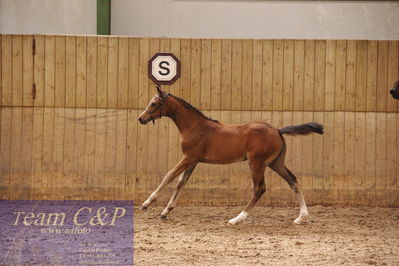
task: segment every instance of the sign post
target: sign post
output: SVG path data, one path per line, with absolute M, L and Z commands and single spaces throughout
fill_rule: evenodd
M 156 53 L 148 62 L 148 75 L 151 80 L 155 83 L 159 85 L 170 85 L 174 83 L 180 76 L 180 70 L 181 68 L 179 59 L 175 55 L 171 53 Z

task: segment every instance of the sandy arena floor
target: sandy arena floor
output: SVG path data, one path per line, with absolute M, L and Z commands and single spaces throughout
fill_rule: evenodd
M 399 209 L 328 207 L 316 206 L 308 208 L 311 216 L 307 225 L 293 225 L 292 221 L 298 216 L 298 209 L 289 207 L 281 208 L 256 207 L 246 221 L 242 224 L 234 226 L 227 226 L 227 220 L 234 217 L 241 211 L 241 207 L 195 207 L 177 206 L 164 221 L 158 218 L 163 208 L 159 207 L 150 208 L 145 212 L 135 209 L 135 265 L 399 265 Z

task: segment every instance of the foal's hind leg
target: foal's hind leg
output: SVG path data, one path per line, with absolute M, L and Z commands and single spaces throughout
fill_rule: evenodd
M 238 216 L 234 218 L 229 220 L 228 223 L 234 225 L 239 223 L 243 221 L 247 218 L 249 210 L 253 208 L 262 195 L 264 194 L 266 190 L 265 185 L 264 172 L 266 167 L 266 163 L 263 161 L 250 161 L 250 165 L 252 173 L 253 185 L 253 193 L 252 197 L 250 201 Z
M 300 224 L 306 220 L 309 214 L 308 213 L 307 207 L 303 196 L 300 190 L 297 178 L 284 164 L 282 161 L 277 159 L 272 163 L 269 167 L 278 174 L 284 179 L 285 179 L 290 186 L 292 190 L 296 193 L 300 207 L 300 214 L 297 219 L 293 220 L 295 224 Z
M 185 184 L 186 184 L 192 173 L 196 165 L 194 165 L 185 170 L 183 174 L 179 177 L 176 189 L 174 193 L 171 198 L 166 207 L 162 212 L 160 216 L 162 218 L 166 218 L 166 215 L 174 208 L 178 197 Z

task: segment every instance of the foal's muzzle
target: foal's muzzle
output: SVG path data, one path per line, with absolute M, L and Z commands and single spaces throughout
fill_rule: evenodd
M 393 98 L 398 99 L 399 99 L 399 90 L 395 88 L 393 88 L 390 90 L 390 94 L 391 94 Z
M 154 117 L 150 116 L 148 119 L 144 119 L 140 117 L 139 116 L 138 120 L 140 123 L 140 124 L 144 125 L 148 123 L 150 121 L 154 122 L 152 123 L 155 124 L 155 120 L 158 119 L 162 118 L 160 116 L 156 117 Z
M 140 123 L 141 124 L 143 125 L 147 123 L 149 121 L 144 121 L 143 119 L 139 117 L 138 120 Z

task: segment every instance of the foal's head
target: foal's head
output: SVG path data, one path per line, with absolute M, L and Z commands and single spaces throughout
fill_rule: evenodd
M 399 99 L 399 80 L 397 80 L 394 85 L 392 89 L 391 87 L 390 94 L 391 94 L 393 98 L 398 99 Z
M 153 98 L 150 101 L 147 107 L 144 111 L 139 117 L 138 119 L 141 124 L 146 124 L 150 121 L 151 121 L 155 124 L 154 120 L 159 119 L 163 116 L 167 115 L 167 110 L 165 110 L 164 105 L 169 95 L 162 91 L 160 87 L 158 85 L 157 88 L 157 92 Z

